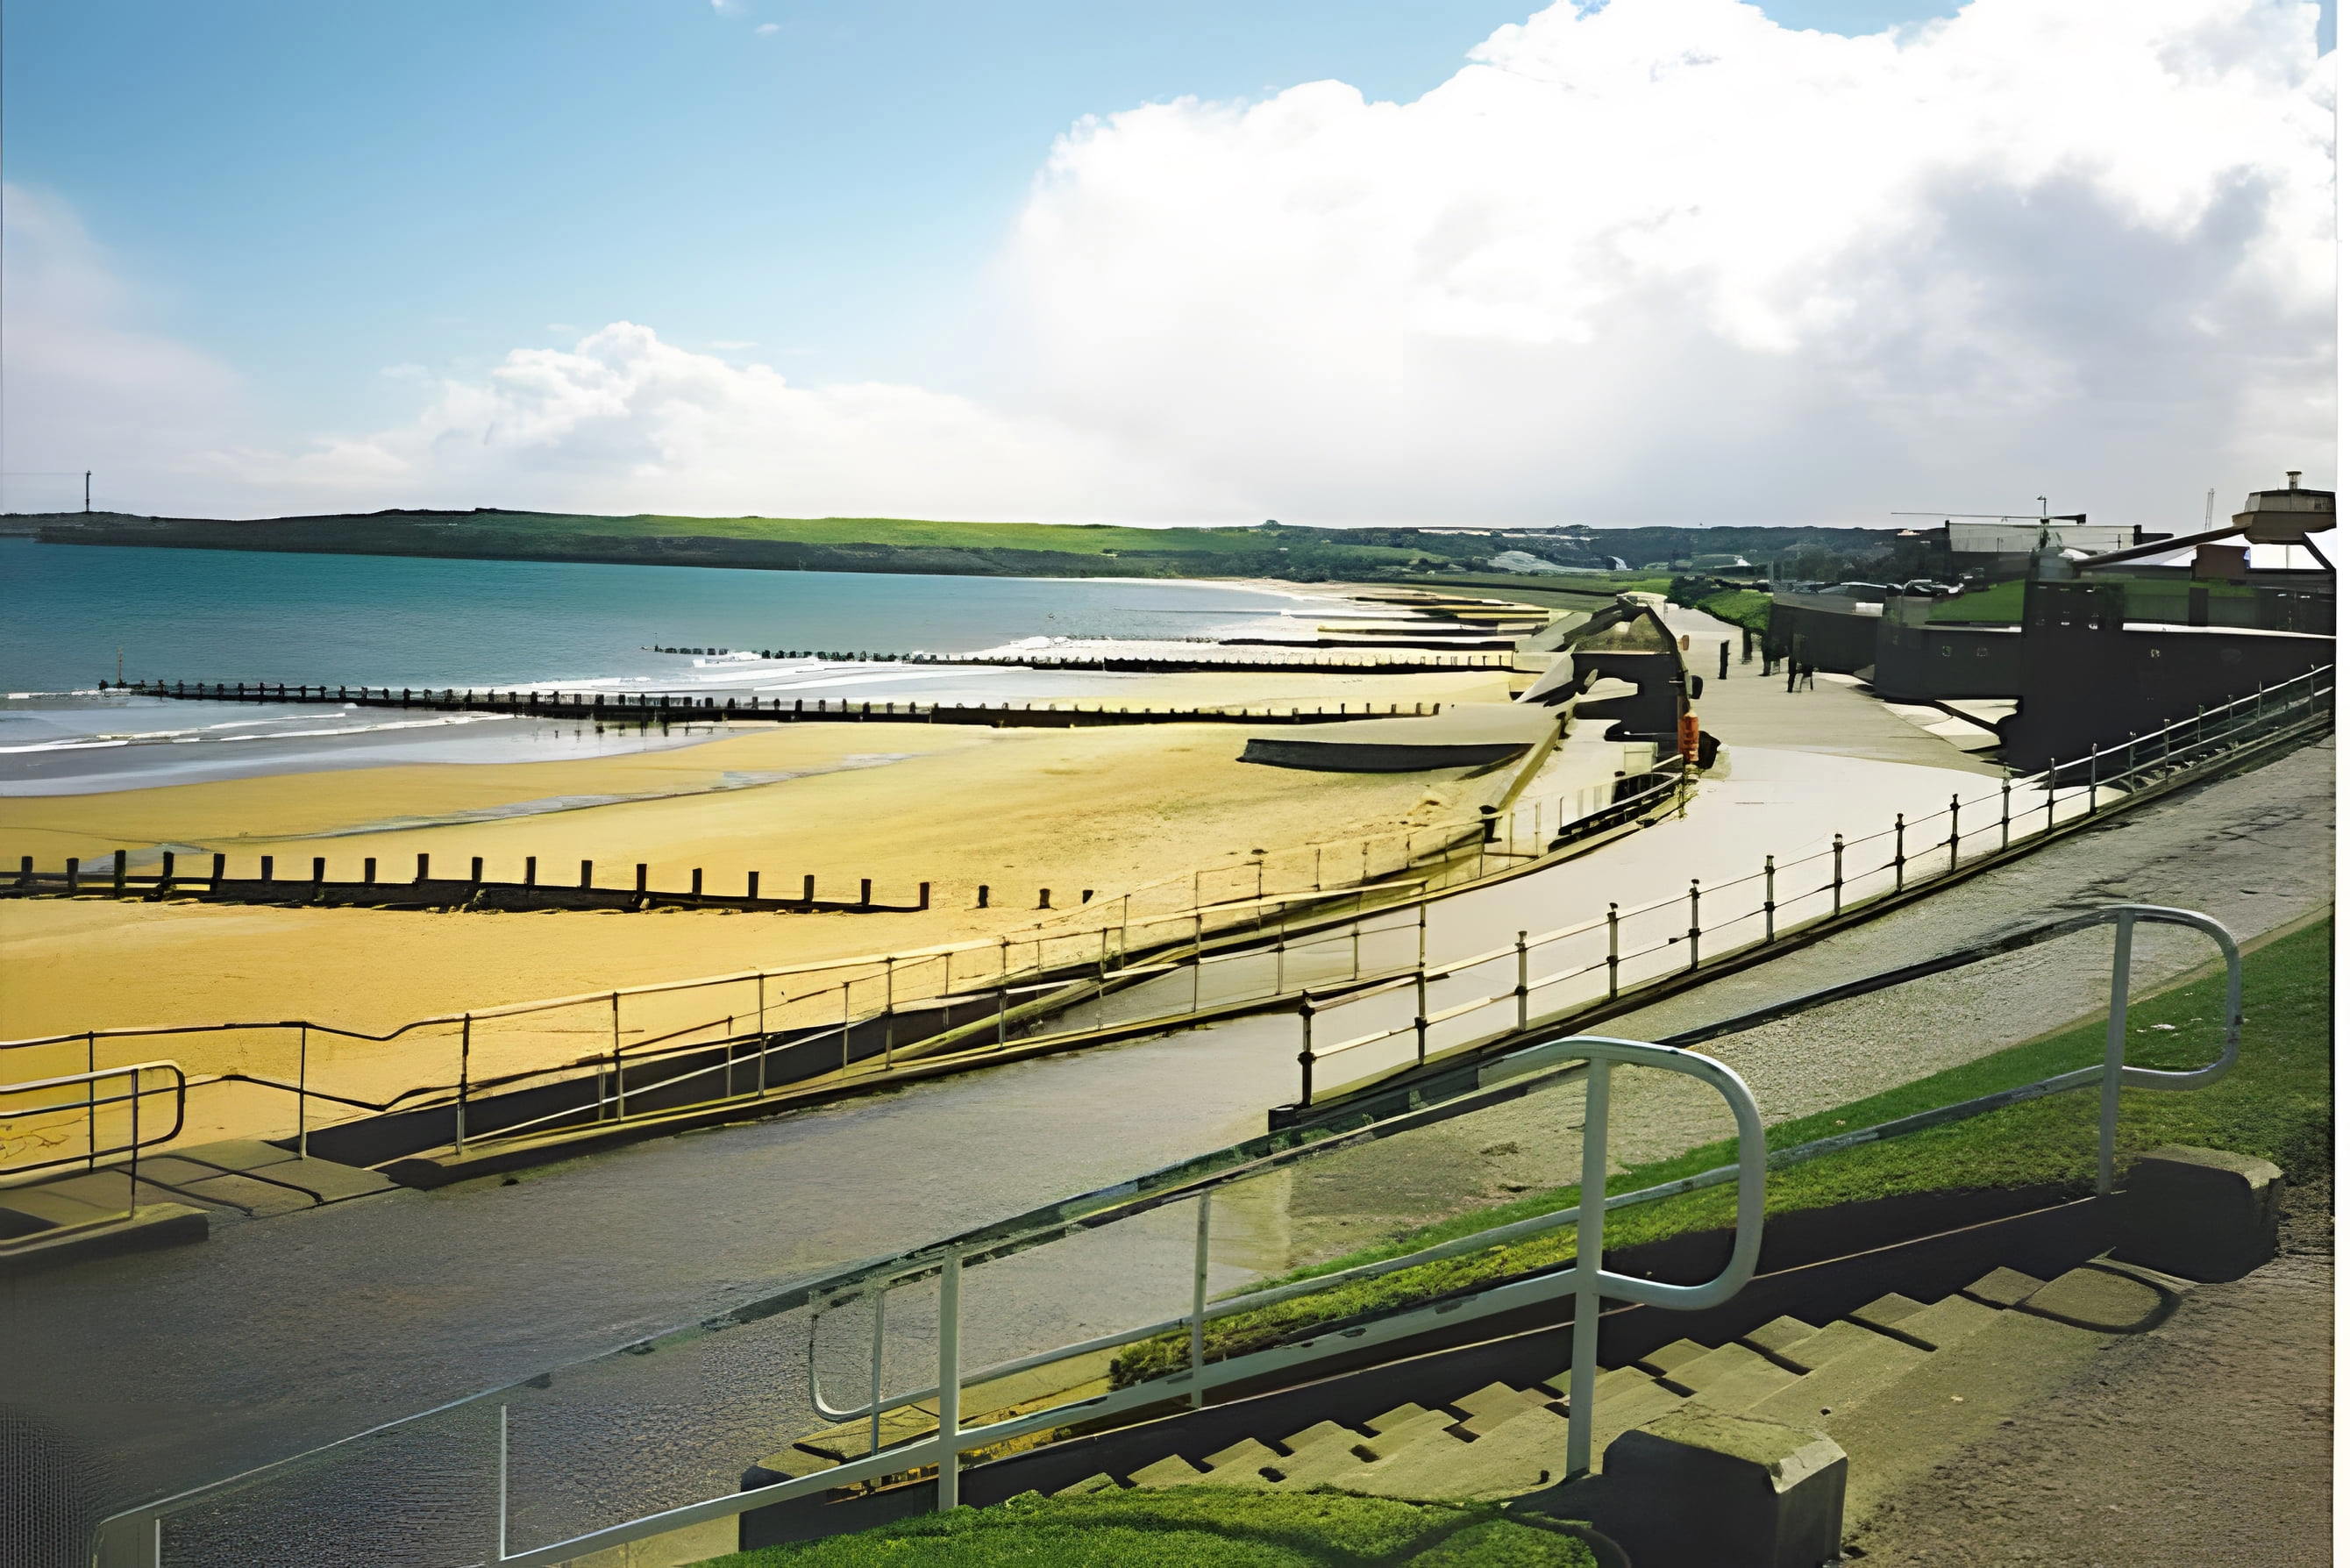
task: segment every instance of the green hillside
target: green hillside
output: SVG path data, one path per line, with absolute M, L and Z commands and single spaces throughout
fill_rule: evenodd
M 52 543 L 481 558 L 540 559 L 806 570 L 1048 576 L 1265 576 L 1324 581 L 1447 568 L 1492 549 L 1486 541 L 1405 530 L 1328 530 L 1267 524 L 1224 528 L 1167 528 L 866 518 L 608 516 L 485 510 L 467 512 L 400 511 L 248 520 L 136 517 L 120 514 L 16 515 L 6 528 Z

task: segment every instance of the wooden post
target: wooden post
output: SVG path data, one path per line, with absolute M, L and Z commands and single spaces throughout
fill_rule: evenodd
M 702 869 L 695 867 L 691 873 L 691 895 L 699 898 L 702 892 Z
M 216 895 L 219 891 L 222 884 L 225 879 L 225 854 L 215 853 L 213 857 L 210 879 L 211 890 Z
M 816 878 L 813 874 L 804 876 L 802 902 L 813 906 L 816 900 Z
M 580 877 L 579 887 L 583 889 L 591 888 L 593 882 L 593 859 L 583 859 L 580 863 Z
M 261 879 L 265 882 L 274 882 L 274 856 L 262 856 L 260 859 L 260 868 Z
M 420 883 L 430 879 L 430 854 L 421 852 L 417 857 L 415 880 Z
M 871 878 L 860 878 L 858 901 L 859 909 L 870 909 L 872 903 Z
M 535 888 L 536 884 L 537 857 L 529 855 L 525 859 L 524 885 L 527 888 Z
M 471 860 L 471 882 L 478 888 L 484 881 L 484 860 L 480 857 L 473 857 Z
M 363 861 L 363 880 L 365 884 L 371 887 L 377 882 L 377 862 L 375 857 L 365 857 Z
M 127 851 L 119 849 L 113 853 L 112 873 L 113 891 L 119 897 L 127 889 Z
M 759 898 L 759 886 L 760 873 L 754 869 L 746 873 L 746 899 L 754 902 Z

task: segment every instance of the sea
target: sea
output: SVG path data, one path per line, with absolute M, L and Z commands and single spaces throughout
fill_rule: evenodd
M 1053 579 L 837 573 L 52 545 L 0 536 L 0 795 L 84 794 L 264 774 L 417 763 L 489 763 L 589 756 L 695 743 L 717 732 L 351 708 L 331 702 L 270 707 L 149 698 L 97 690 L 118 678 L 166 681 L 749 693 L 882 701 L 995 701 L 1111 694 L 1138 677 L 1003 667 L 912 666 L 858 657 L 880 653 L 969 653 L 1042 639 L 1189 640 L 1291 628 L 1284 616 L 1313 602 L 1275 589 L 1170 580 Z M 744 658 L 791 649 L 821 649 L 821 657 Z

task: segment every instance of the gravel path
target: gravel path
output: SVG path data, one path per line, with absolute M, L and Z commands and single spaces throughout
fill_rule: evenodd
M 2074 1382 L 1888 1501 L 1857 1537 L 1862 1561 L 1876 1568 L 1947 1568 L 1955 1563 L 2035 1564 L 2044 1568 L 2126 1568 L 2230 1564 L 2249 1568 L 2314 1568 L 2330 1562 L 2333 1256 L 2330 1218 L 2320 1188 L 2289 1220 L 2286 1255 L 2239 1282 L 2197 1286 L 2164 1325 L 2107 1349 Z

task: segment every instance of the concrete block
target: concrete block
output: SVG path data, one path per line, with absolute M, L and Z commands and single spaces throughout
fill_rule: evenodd
M 2112 1256 L 2192 1281 L 2217 1282 L 2240 1279 L 2275 1256 L 2282 1171 L 2267 1160 L 2222 1151 L 2182 1146 L 2162 1146 L 2143 1155 L 2132 1168 L 2121 1201 L 2121 1239 Z
M 1614 1532 L 1640 1568 L 1818 1568 L 1840 1558 L 1847 1460 L 1842 1449 L 1816 1428 L 1690 1407 L 1620 1436 L 1607 1449 L 1603 1470 L 1612 1487 L 1621 1489 L 1626 1505 L 1624 1527 Z

